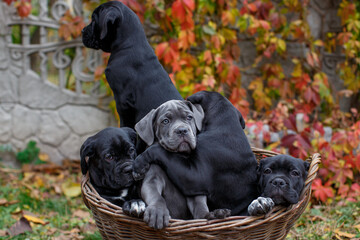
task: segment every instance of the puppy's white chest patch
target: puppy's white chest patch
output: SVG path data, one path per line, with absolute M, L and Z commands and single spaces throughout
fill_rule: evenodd
M 128 188 L 124 188 L 126 189 L 122 189 L 119 196 L 113 197 L 111 197 L 115 200 L 120 200 L 125 201 L 126 196 L 127 198 L 128 192 Z

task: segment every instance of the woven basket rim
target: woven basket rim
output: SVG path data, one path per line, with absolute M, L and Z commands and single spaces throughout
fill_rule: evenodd
M 311 185 L 317 174 L 321 160 L 320 154 L 315 153 L 306 160 L 310 162 L 308 174 L 305 184 L 298 203 L 294 204 L 287 208 L 283 207 L 277 207 L 269 214 L 265 216 L 233 216 L 223 219 L 208 220 L 204 219 L 195 219 L 189 220 L 175 219 L 171 219 L 168 227 L 163 230 L 178 234 L 196 231 L 206 231 L 204 232 L 217 231 L 235 227 L 240 230 L 244 230 L 268 222 L 275 221 L 287 214 L 295 211 L 305 204 L 307 205 L 311 195 Z M 91 211 L 93 207 L 98 211 L 113 217 L 118 221 L 131 222 L 131 224 L 149 228 L 142 219 L 137 218 L 126 215 L 122 210 L 122 208 L 107 201 L 99 195 L 91 184 L 89 178 L 88 172 L 81 180 L 81 190 L 83 199 L 85 204 Z M 280 153 L 257 148 L 252 148 L 255 155 L 259 154 L 267 157 L 277 155 Z

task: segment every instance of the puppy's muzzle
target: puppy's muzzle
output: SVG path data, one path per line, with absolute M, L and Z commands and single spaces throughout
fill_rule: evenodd
M 120 168 L 122 173 L 131 173 L 133 168 L 133 161 L 128 161 L 123 163 L 118 167 Z
M 187 135 L 189 131 L 187 130 L 189 129 L 182 127 L 180 127 L 176 129 L 175 132 L 177 135 L 181 137 Z
M 278 177 L 278 178 L 273 179 L 271 182 L 272 186 L 279 188 L 284 188 L 287 184 L 285 180 L 281 178 Z

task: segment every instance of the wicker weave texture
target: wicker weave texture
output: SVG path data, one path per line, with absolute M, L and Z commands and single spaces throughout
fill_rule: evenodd
M 101 234 L 104 239 L 206 239 L 284 239 L 296 221 L 304 211 L 310 199 L 311 191 L 311 185 L 317 174 L 320 158 L 320 154 L 313 154 L 307 161 L 311 162 L 305 185 L 300 197 L 300 201 L 296 204 L 292 205 L 288 208 L 276 207 L 272 213 L 268 216 L 250 217 L 238 216 L 234 216 L 223 219 L 209 221 L 204 219 L 192 220 L 183 220 L 171 219 L 168 227 L 162 230 L 155 230 L 147 226 L 142 220 L 125 215 L 120 207 L 110 203 L 99 195 L 90 183 L 88 174 L 83 176 L 81 185 L 82 195 L 85 204 L 92 212 L 97 226 Z M 277 155 L 275 152 L 254 148 L 252 149 L 258 161 L 265 157 Z

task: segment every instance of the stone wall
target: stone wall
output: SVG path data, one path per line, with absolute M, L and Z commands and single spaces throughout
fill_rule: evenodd
M 11 36 L 11 28 L 16 24 L 25 24 L 26 20 L 18 19 L 12 8 L 0 1 L 0 145 L 10 144 L 15 152 L 25 148 L 29 140 L 35 140 L 41 151 L 49 155 L 51 161 L 59 164 L 65 159 L 79 159 L 79 150 L 81 145 L 87 137 L 108 126 L 116 125 L 114 118 L 107 107 L 111 99 L 99 93 L 91 94 L 97 86 L 87 93 L 82 88 L 82 83 L 94 81 L 91 73 L 80 73 L 76 76 L 79 68 L 85 65 L 85 59 L 82 53 L 82 44 L 80 38 L 71 42 L 60 42 L 51 43 L 53 47 L 44 47 L 40 44 L 34 44 L 22 41 L 22 44 L 13 44 Z M 57 70 L 63 77 L 66 72 L 66 67 L 71 69 L 76 79 L 76 89 L 72 91 L 63 86 L 49 81 L 45 78 L 48 74 L 46 67 L 53 68 L 50 61 L 60 66 Z M 31 55 L 38 54 L 45 67 L 40 73 L 30 68 Z M 31 18 L 32 22 L 39 22 L 38 26 L 42 27 L 41 23 L 51 21 L 56 27 L 57 19 L 50 19 L 53 14 L 46 14 L 45 20 L 35 16 Z M 78 54 L 70 63 L 63 53 L 66 47 L 75 49 Z M 63 3 L 61 0 L 55 3 Z M 61 56 L 57 60 L 55 56 Z

